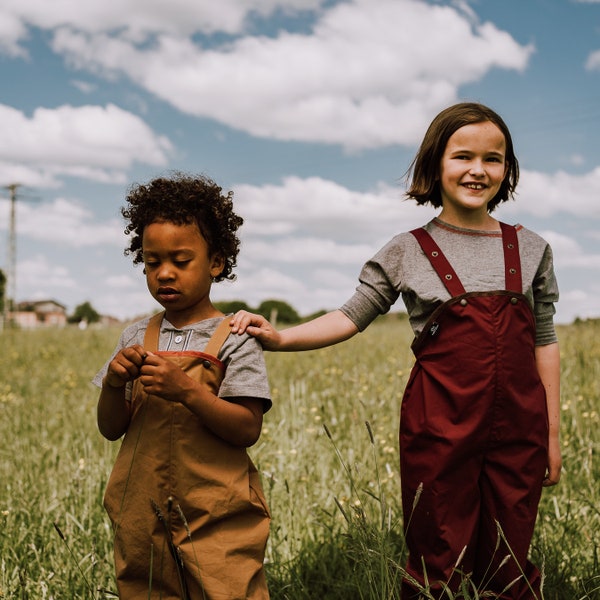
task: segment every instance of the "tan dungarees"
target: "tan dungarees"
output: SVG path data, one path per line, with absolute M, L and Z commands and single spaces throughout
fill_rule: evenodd
M 121 599 L 265 600 L 269 599 L 263 567 L 264 553 L 269 531 L 270 516 L 256 469 L 244 448 L 235 447 L 210 432 L 196 415 L 179 403 L 165 400 L 145 393 L 137 379 L 132 386 L 131 420 L 106 489 L 104 503 L 113 524 L 115 560 L 118 590 Z M 159 331 L 163 315 L 159 314 L 150 320 L 145 336 L 144 347 L 173 361 L 191 377 L 201 382 L 217 395 L 226 366 L 216 358 L 230 330 L 225 319 L 217 329 L 203 352 L 157 352 Z

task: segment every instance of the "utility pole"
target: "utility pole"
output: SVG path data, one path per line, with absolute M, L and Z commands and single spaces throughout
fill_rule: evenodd
M 4 327 L 8 327 L 9 301 L 16 302 L 16 213 L 17 189 L 21 186 L 17 182 L 6 186 L 9 191 L 10 210 L 8 236 L 7 269 L 4 301 L 3 310 L 3 323 Z

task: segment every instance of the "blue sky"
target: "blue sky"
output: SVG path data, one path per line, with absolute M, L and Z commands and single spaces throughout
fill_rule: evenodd
M 560 323 L 600 314 L 600 0 L 466 0 L 455 2 L 404 0 L 121 0 L 117 6 L 104 0 L 4 0 L 0 16 L 0 186 L 18 184 L 16 300 L 56 299 L 70 310 L 87 300 L 100 312 L 126 319 L 157 307 L 146 290 L 142 271 L 122 255 L 126 242 L 119 210 L 129 185 L 176 169 L 207 175 L 235 194 L 236 211 L 245 218 L 236 282 L 213 286 L 214 300 L 241 299 L 256 307 L 264 299 L 285 299 L 302 314 L 339 307 L 353 292 L 361 265 L 395 234 L 427 222 L 436 212 L 403 200 L 403 176 L 431 119 L 443 108 L 459 100 L 481 101 L 499 111 L 511 128 L 522 172 L 516 201 L 503 205 L 494 215 L 509 222 L 519 222 L 544 236 L 552 244 L 561 293 L 557 316 Z M 0 188 L 0 268 L 8 271 L 8 190 Z

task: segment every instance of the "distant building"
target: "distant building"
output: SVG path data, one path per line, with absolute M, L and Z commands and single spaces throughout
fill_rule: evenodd
M 11 322 L 18 327 L 25 329 L 31 329 L 43 327 L 64 327 L 67 323 L 66 307 L 59 303 L 53 300 L 42 300 L 38 301 L 26 301 L 18 303 L 15 311 L 9 313 L 8 317 Z

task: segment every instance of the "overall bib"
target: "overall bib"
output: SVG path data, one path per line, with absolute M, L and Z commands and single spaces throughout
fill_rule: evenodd
M 208 431 L 198 417 L 181 404 L 146 394 L 137 379 L 133 384 L 130 422 L 107 486 L 104 503 L 113 525 L 115 562 L 118 589 L 121 600 L 176 600 L 265 600 L 269 599 L 263 567 L 263 559 L 269 531 L 270 517 L 257 472 L 244 448 L 235 447 Z M 151 319 L 145 335 L 144 348 L 175 362 L 189 375 L 217 394 L 226 367 L 216 357 L 230 330 L 227 319 L 219 326 L 203 352 L 157 352 L 162 313 Z
M 401 406 L 400 444 L 402 497 L 405 534 L 409 555 L 407 573 L 422 584 L 426 580 L 437 590 L 443 581 L 456 591 L 462 573 L 470 575 L 480 591 L 491 590 L 503 599 L 519 600 L 540 598 L 540 573 L 527 559 L 547 464 L 548 426 L 545 390 L 538 375 L 535 358 L 535 318 L 522 289 L 520 261 L 516 229 L 501 222 L 505 268 L 505 290 L 466 293 L 458 277 L 430 235 L 423 229 L 412 231 L 452 298 L 438 308 L 412 346 L 416 359 Z M 402 586 L 404 600 L 420 597 L 406 579 Z M 522 576 L 515 584 L 506 589 L 513 580 Z M 509 553 L 512 558 L 500 565 Z

